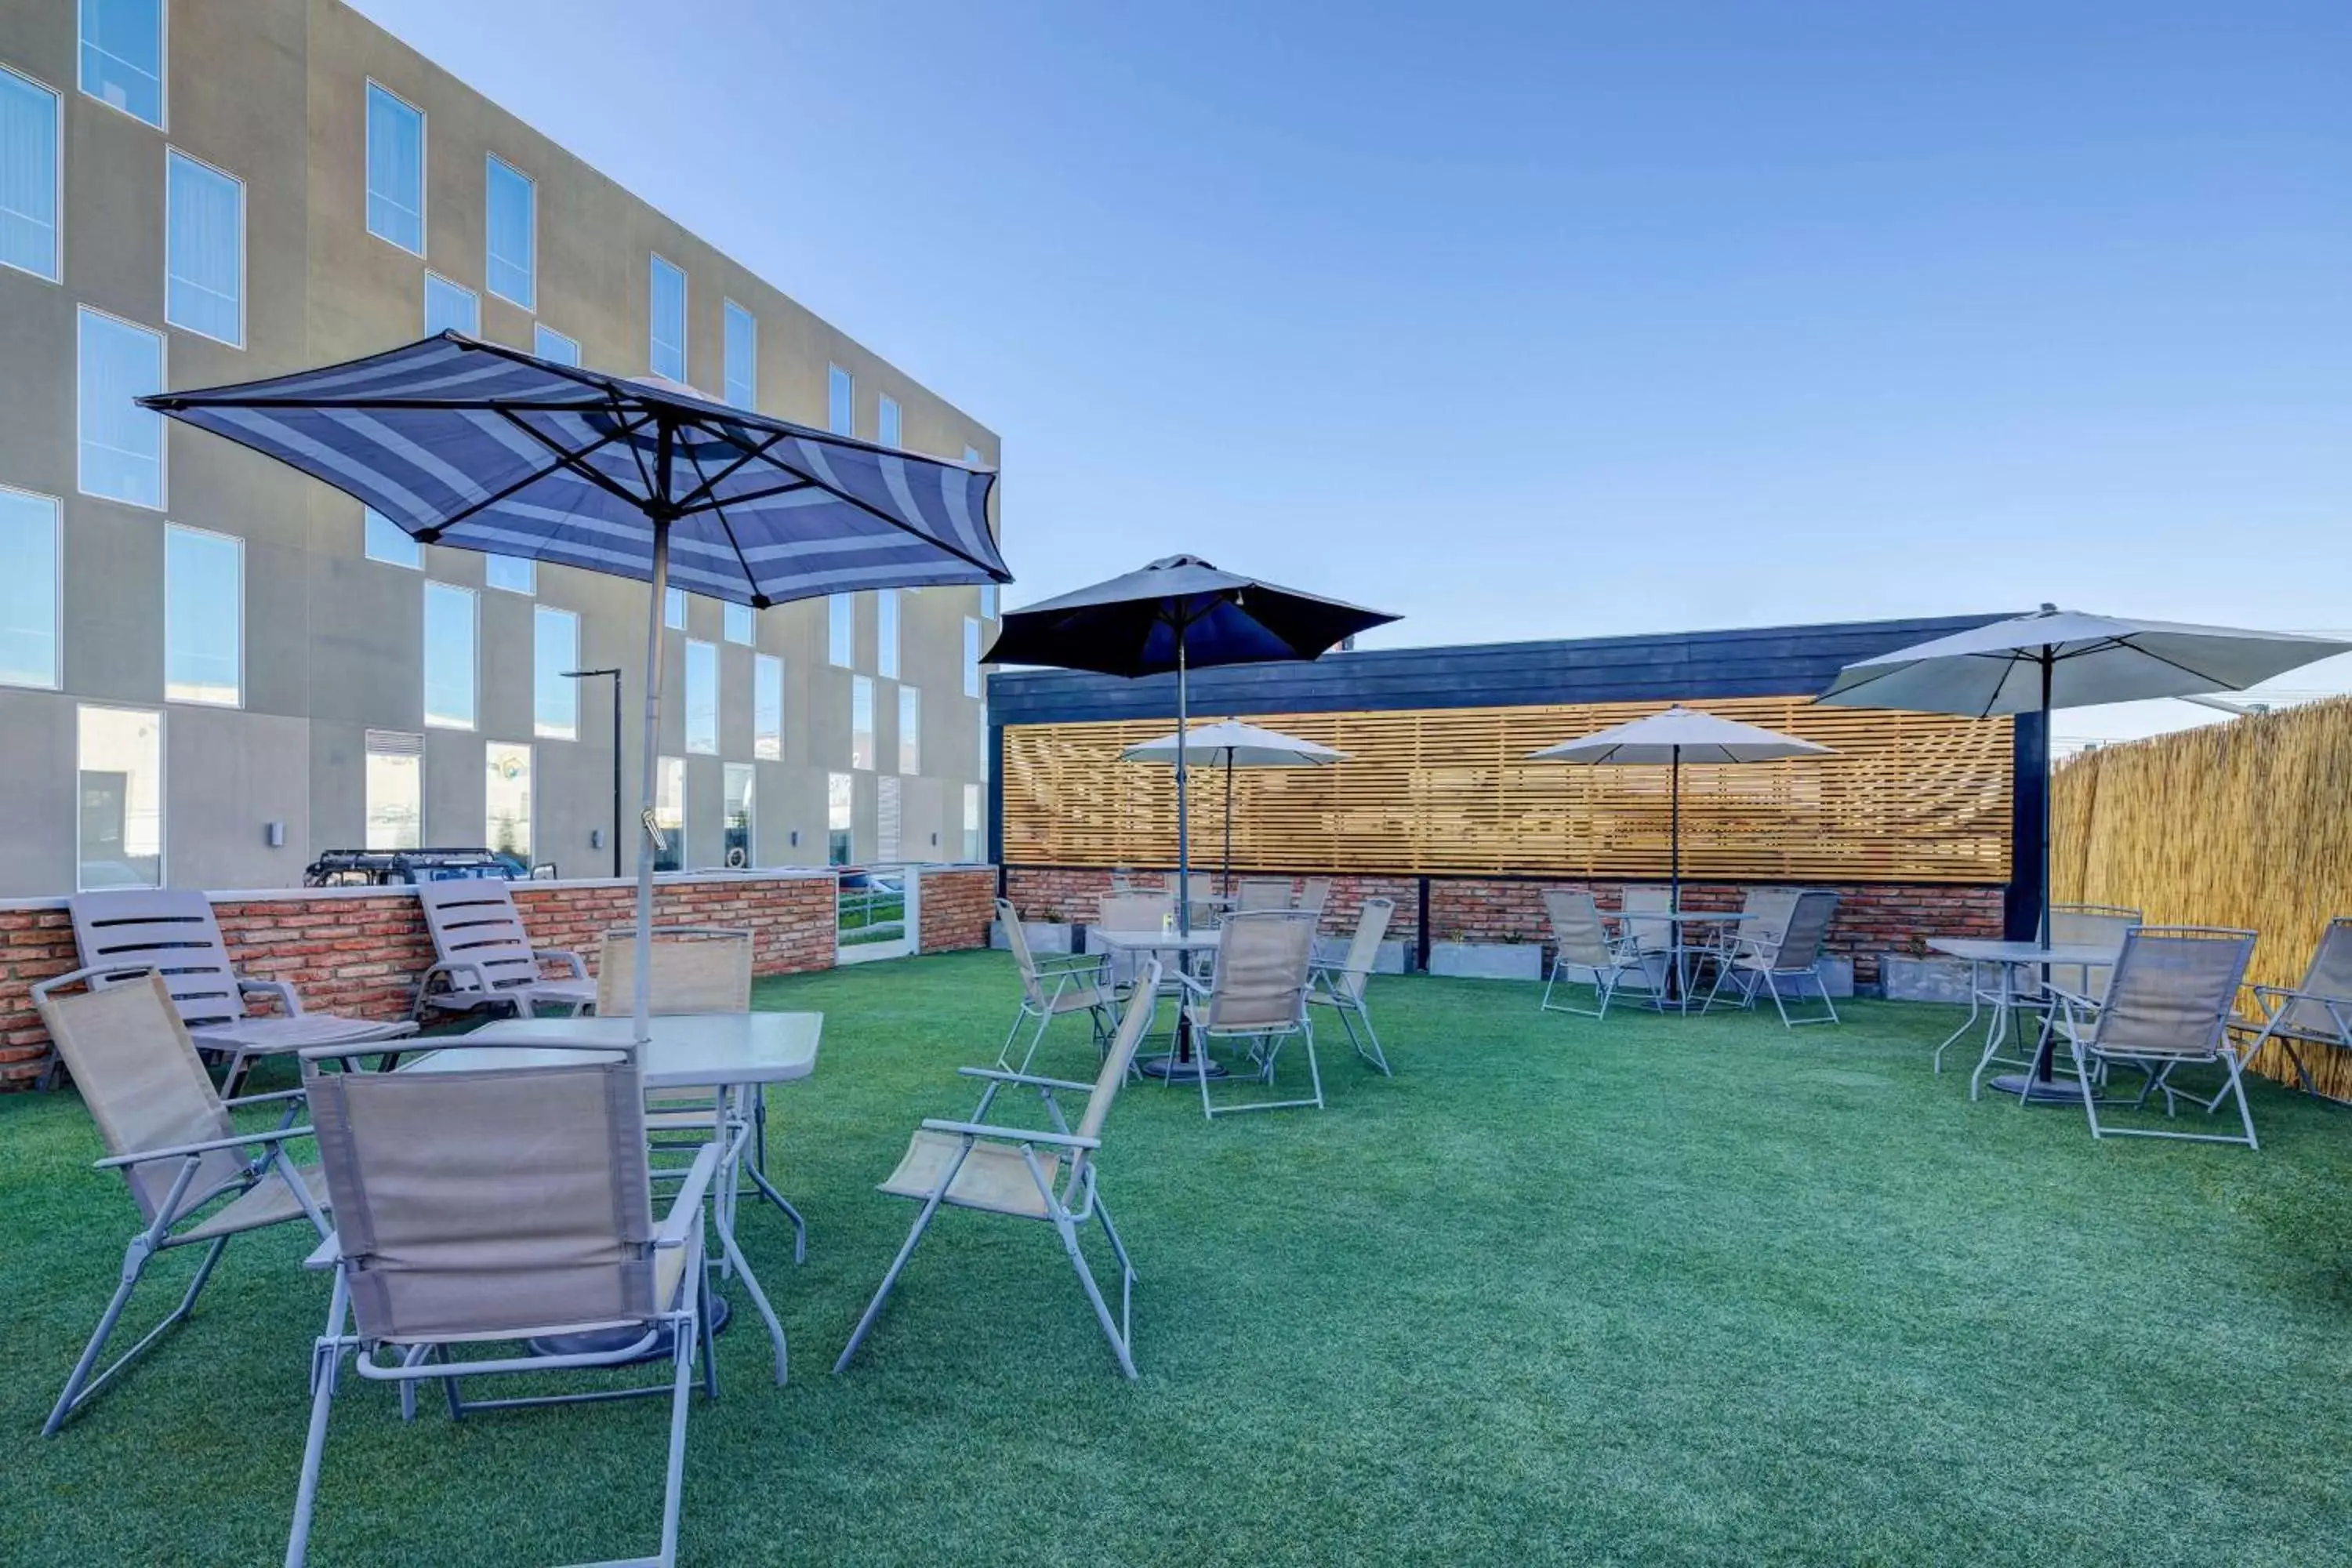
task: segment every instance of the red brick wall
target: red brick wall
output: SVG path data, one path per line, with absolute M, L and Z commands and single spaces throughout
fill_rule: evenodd
M 219 895 L 214 906 L 235 965 L 252 977 L 290 981 L 309 1010 L 383 1018 L 406 1016 L 416 978 L 433 959 L 432 942 L 412 890 L 338 890 L 273 896 Z M 835 952 L 835 886 L 831 875 L 712 877 L 663 881 L 656 889 L 656 922 L 747 928 L 755 933 L 755 973 L 769 975 L 830 968 Z M 0 909 L 0 1089 L 24 1086 L 37 1074 L 48 1042 L 26 991 L 37 981 L 79 967 L 63 900 L 55 906 Z M 514 897 L 535 946 L 580 952 L 593 970 L 603 932 L 633 921 L 635 891 L 631 883 L 518 883 Z
M 994 868 L 974 868 L 948 870 L 924 869 L 919 876 L 919 951 L 925 953 L 986 947 L 995 888 Z
M 1858 982 L 1875 983 L 1880 953 L 1907 950 L 1914 938 L 2001 936 L 2004 890 L 2000 887 L 1935 884 L 1864 884 L 1835 887 L 1842 901 L 1827 943 L 1830 952 L 1853 959 Z M 1541 896 L 1549 889 L 1590 889 L 1605 909 L 1616 905 L 1623 883 L 1433 878 L 1430 886 L 1431 938 L 1435 941 L 1544 942 L 1549 935 Z M 1025 920 L 1087 921 L 1110 882 L 1108 870 L 1008 867 L 1008 895 Z M 1417 887 L 1413 877 L 1336 877 L 1321 925 L 1328 933 L 1351 931 L 1364 898 L 1386 896 L 1396 902 L 1389 934 L 1410 944 L 1417 942 Z M 1745 885 L 1685 883 L 1682 895 L 1693 907 L 1737 909 L 1744 897 Z

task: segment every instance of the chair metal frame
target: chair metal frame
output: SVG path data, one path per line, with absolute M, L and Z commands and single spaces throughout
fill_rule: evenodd
M 1668 956 L 1658 950 L 1643 950 L 1625 926 L 1625 915 L 1617 913 L 1621 933 L 1612 939 L 1607 932 L 1608 911 L 1601 911 L 1591 893 L 1549 889 L 1543 895 L 1549 922 L 1553 928 L 1554 953 L 1538 1002 L 1539 1011 L 1563 1013 L 1603 1020 L 1625 973 L 1638 973 L 1643 977 L 1645 991 L 1654 996 L 1663 991 L 1664 967 L 1651 961 Z M 1561 908 L 1579 900 L 1590 910 L 1606 964 L 1597 964 L 1569 957 Z M 1588 1010 L 1553 1000 L 1555 988 L 1564 981 L 1569 984 L 1588 984 L 1594 987 L 1596 1006 Z M 1579 947 L 1586 959 L 1596 955 L 1590 950 Z
M 1221 925 L 1213 971 L 1207 981 L 1179 973 L 1192 1034 L 1194 1072 L 1206 1118 L 1239 1111 L 1326 1106 L 1307 999 L 1313 973 L 1312 947 L 1319 915 L 1313 911 L 1293 910 L 1235 912 Z M 1211 1094 L 1207 1043 L 1214 1038 L 1246 1041 L 1245 1058 L 1255 1072 L 1229 1075 L 1272 1086 L 1282 1046 L 1294 1037 L 1300 1040 L 1307 1058 L 1312 1089 L 1310 1098 L 1217 1103 Z M 1256 940 L 1262 926 L 1287 927 L 1298 949 L 1294 966 L 1263 994 L 1242 996 L 1243 988 L 1264 978 L 1246 974 L 1229 950 Z
M 1034 1020 L 1034 1032 L 1013 1071 L 1025 1072 L 1055 1018 L 1080 1011 L 1087 1012 L 1098 1050 L 1111 1037 L 1115 1026 L 1108 954 L 1073 954 L 1039 960 L 1029 947 L 1025 931 L 1009 900 L 995 900 L 996 914 L 1021 977 L 1023 993 L 1020 1008 L 996 1056 L 1000 1064 L 1010 1061 L 1014 1041 Z
M 2327 922 L 2302 980 L 2294 987 L 2257 984 L 2250 988 L 2263 1012 L 2259 1018 L 2242 1016 L 2231 1019 L 2231 1032 L 2250 1037 L 2242 1051 L 2247 1065 L 2266 1044 L 2278 1044 L 2294 1068 L 2303 1091 L 2334 1105 L 2352 1105 L 2352 1100 L 2323 1093 L 2316 1087 L 2297 1042 L 2352 1051 L 2352 982 L 2335 990 L 2335 974 L 2352 976 L 2352 916 L 2338 916 Z M 2216 1109 L 2226 1085 L 2206 1107 Z
M 1314 964 L 1310 970 L 1307 1004 L 1329 1007 L 1339 1018 L 1359 1057 L 1377 1068 L 1385 1078 L 1393 1076 L 1363 999 L 1382 939 L 1393 911 L 1393 900 L 1371 897 L 1362 901 L 1357 926 L 1342 961 L 1337 964 Z
M 2103 998 L 2095 998 L 2045 984 L 2053 1004 L 2045 1015 L 2042 1039 L 2049 1047 L 2053 1033 L 2064 1037 L 2074 1062 L 2077 1083 L 2093 1137 L 2132 1136 L 2259 1146 L 2243 1083 L 2244 1057 L 2228 1040 L 2233 1004 L 2256 941 L 2255 931 L 2231 928 L 2142 925 L 2127 933 Z M 2110 1025 L 2126 1014 L 2131 971 L 2148 943 L 2202 942 L 2235 944 L 2238 950 L 2229 982 L 2213 1001 L 2210 1021 L 2200 1012 L 2181 1020 L 2185 1030 L 2176 1044 L 2106 1040 Z M 2168 1118 L 2184 1099 L 2212 1112 L 2224 1099 L 2235 1095 L 2243 1137 L 2102 1124 L 2098 1110 L 2103 1104 L 2139 1110 L 2155 1092 L 2163 1094 Z M 2181 1066 L 2221 1065 L 2226 1077 L 2221 1089 L 2209 1101 L 2175 1089 L 2168 1080 Z M 2130 1066 L 2146 1075 L 2138 1094 L 2127 1100 L 2105 1094 L 2106 1067 L 2116 1064 Z
M 42 1427 L 43 1436 L 54 1437 L 72 1415 L 115 1380 L 171 1329 L 190 1318 L 230 1238 L 303 1218 L 323 1237 L 331 1228 L 302 1171 L 291 1164 L 285 1144 L 310 1134 L 310 1127 L 298 1124 L 305 1092 L 299 1089 L 226 1099 L 215 1093 L 162 973 L 150 968 L 143 973 L 157 1000 L 157 1050 L 184 1057 L 190 1076 L 186 1121 L 217 1126 L 219 1136 L 135 1149 L 114 1148 L 92 1168 L 121 1172 L 146 1221 L 127 1245 L 116 1288 Z M 103 1369 L 93 1373 L 151 1263 L 165 1250 L 202 1244 L 207 1248 L 174 1309 Z M 58 1042 L 73 1037 L 65 1016 L 107 990 L 139 983 L 119 968 L 90 968 L 54 977 L 31 986 L 31 999 Z M 297 1209 L 247 1225 L 236 1225 L 227 1209 L 273 1178 L 291 1191 Z M 284 1117 L 274 1130 L 233 1131 L 229 1113 L 248 1107 L 284 1104 Z M 94 1101 L 107 1093 L 101 1073 L 76 1074 L 85 1100 Z M 160 1193 L 141 1176 L 142 1167 L 170 1167 L 178 1163 Z M 252 1152 L 234 1169 L 211 1155 Z M 82 996 L 59 996 L 56 993 L 78 984 L 88 988 Z
M 1787 919 L 1778 929 L 1757 934 L 1747 933 L 1745 919 L 1735 929 L 1701 1011 L 1711 1009 L 1727 977 L 1739 992 L 1741 1006 L 1753 1006 L 1759 989 L 1769 994 L 1785 1028 L 1841 1022 L 1819 964 L 1841 900 L 1837 893 L 1822 889 L 1800 889 L 1789 909 Z M 1787 1001 L 1801 1001 L 1806 983 L 1810 982 L 1823 1007 L 1820 1015 L 1791 1016 Z M 1802 952 L 1802 963 L 1788 963 L 1792 944 Z
M 962 1068 L 959 1075 L 986 1083 L 979 1106 L 966 1120 L 925 1119 L 915 1138 L 958 1141 L 953 1155 L 922 1198 L 920 1210 L 833 1369 L 841 1374 L 863 1344 L 918 1245 L 943 1205 L 1015 1218 L 1041 1219 L 1053 1225 L 1125 1377 L 1136 1379 L 1131 1318 L 1133 1287 L 1139 1277 L 1098 1188 L 1096 1170 L 1105 1120 L 1155 1010 L 1160 965 L 1148 958 L 1138 978 L 1137 999 L 1122 1017 L 1098 1078 L 1091 1084 L 992 1068 Z M 957 1181 L 977 1147 L 1012 1148 L 1035 1187 L 1040 1212 L 1030 1214 L 956 1199 Z M 1051 1129 L 1018 1128 L 992 1123 L 985 1120 L 999 1091 L 1011 1086 L 1037 1089 Z M 1087 1224 L 1098 1221 L 1119 1270 L 1120 1303 L 1116 1320 L 1082 1248 L 1080 1232 Z M 1057 1092 L 1086 1094 L 1087 1105 L 1075 1133 L 1055 1098 Z M 1050 1173 L 1038 1157 L 1039 1147 L 1068 1160 L 1067 1171 Z

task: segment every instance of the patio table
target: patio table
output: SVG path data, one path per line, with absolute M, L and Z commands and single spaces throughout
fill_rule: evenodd
M 1692 951 L 1685 931 L 1690 928 L 1735 924 L 1746 917 L 1743 910 L 1701 910 L 1674 908 L 1662 910 L 1601 910 L 1602 916 L 1627 927 L 1633 921 L 1654 921 L 1670 926 L 1672 963 L 1669 973 L 1677 1008 L 1686 1016 L 1690 1005 L 1690 988 L 1687 966 Z M 1667 1010 L 1664 997 L 1656 998 L 1654 1004 L 1660 1012 Z
M 2111 967 L 2120 955 L 2117 948 L 2096 944 L 2042 945 L 2040 942 L 1938 938 L 1928 941 L 1929 949 L 1970 963 L 1969 1015 L 1937 1047 L 1937 1071 L 1943 1049 L 1969 1032 L 1988 1005 L 1991 1005 L 1984 1054 L 1971 1076 L 1970 1098 L 1979 1098 L 1985 1067 L 1998 1061 L 2028 1068 L 2027 1072 L 1996 1075 L 1990 1081 L 1994 1089 L 2030 1103 L 2079 1103 L 2079 1091 L 2073 1086 L 2055 1082 L 2053 1074 L 2054 1041 L 2044 1037 L 2031 1058 L 2001 1058 L 1997 1051 L 2009 1039 L 2011 1015 L 2024 1007 L 2016 984 L 2021 970 L 2039 969 L 2044 984 L 2053 968 Z
M 1215 931 L 1181 933 L 1171 931 L 1110 931 L 1097 927 L 1089 930 L 1089 940 L 1115 952 L 1174 954 L 1180 965 L 1189 963 L 1197 954 L 1215 952 L 1221 937 Z M 1204 1070 L 1211 1079 L 1224 1076 L 1225 1068 L 1213 1061 L 1195 1066 L 1189 1020 L 1180 1005 L 1175 1025 L 1175 1049 L 1137 1062 L 1137 1069 L 1147 1076 L 1167 1079 L 1178 1075 L 1196 1076 Z
M 770 1334 L 778 1384 L 786 1381 L 787 1350 L 782 1325 L 734 1236 L 735 1195 L 749 1125 L 739 1106 L 742 1090 L 804 1079 L 814 1073 L 824 1021 L 820 1012 L 756 1012 L 656 1016 L 648 1021 L 648 1037 L 637 1048 L 641 1073 L 647 1089 L 713 1089 L 715 1096 L 714 1129 L 723 1151 L 723 1163 L 713 1182 L 713 1216 L 726 1262 L 740 1278 Z M 459 1038 L 499 1042 L 499 1049 L 469 1049 L 464 1043 L 436 1050 L 401 1067 L 404 1073 L 553 1065 L 579 1058 L 579 1047 L 622 1048 L 636 1044 L 630 1017 L 501 1019 Z M 636 1331 L 623 1330 L 624 1343 Z

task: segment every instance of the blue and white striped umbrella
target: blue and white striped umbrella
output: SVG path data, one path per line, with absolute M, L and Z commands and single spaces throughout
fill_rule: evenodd
M 668 380 L 624 378 L 562 364 L 450 331 L 373 356 L 270 380 L 142 398 L 142 405 L 260 451 L 351 494 L 420 541 L 568 565 L 650 582 L 640 810 L 648 841 L 638 856 L 634 1016 L 639 1039 L 648 1029 L 653 857 L 662 840 L 653 817 L 665 586 L 671 584 L 756 607 L 848 590 L 1011 581 L 986 522 L 994 472 L 907 453 L 735 409 Z
M 259 450 L 352 495 L 419 540 L 651 581 L 656 517 L 669 524 L 668 582 L 697 593 L 759 606 L 847 590 L 1010 581 L 986 521 L 994 472 L 890 449 L 733 408 L 667 380 L 623 378 L 557 363 L 451 331 L 368 358 L 264 381 L 146 397 L 145 405 Z

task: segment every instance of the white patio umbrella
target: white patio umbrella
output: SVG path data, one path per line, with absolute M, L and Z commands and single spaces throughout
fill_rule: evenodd
M 2046 604 L 2036 613 L 1990 624 L 1847 665 L 1818 700 L 1825 704 L 1945 712 L 1979 717 L 2038 711 L 2046 717 L 2055 709 L 2239 690 L 2320 658 L 2352 651 L 2352 643 L 2294 634 L 2111 617 L 2063 610 Z M 2049 812 L 2042 813 L 2041 937 L 2048 940 L 2051 883 Z M 2044 748 L 2044 797 L 2047 801 L 2048 750 Z
M 1184 767 L 1192 757 L 1222 763 L 1225 773 L 1223 881 L 1230 894 L 1233 811 L 1233 773 L 1236 768 L 1290 768 L 1325 766 L 1347 760 L 1347 752 L 1230 719 L 1139 743 L 1120 753 L 1123 762 Z
M 1529 759 L 1590 765 L 1664 765 L 1671 769 L 1670 903 L 1679 908 L 1679 768 L 1685 763 L 1704 765 L 1740 764 L 1830 753 L 1830 747 L 1676 705 L 1644 718 L 1530 752 Z

